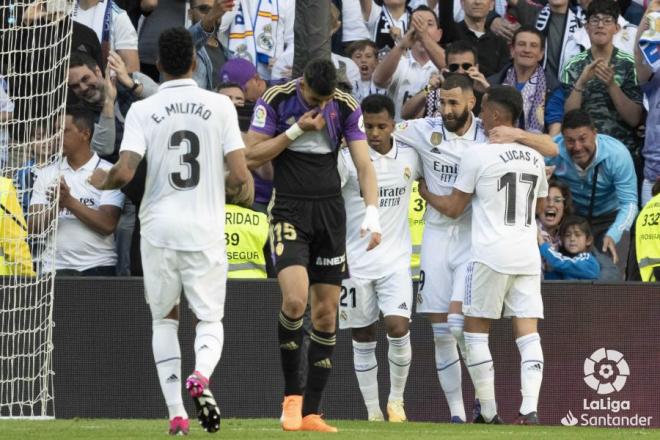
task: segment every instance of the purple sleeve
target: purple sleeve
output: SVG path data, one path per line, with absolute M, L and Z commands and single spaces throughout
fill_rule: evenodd
M 259 98 L 254 108 L 251 124 L 249 130 L 264 134 L 271 136 L 275 135 L 277 127 L 277 115 L 275 110 L 267 102 L 260 98 Z
M 355 141 L 360 140 L 366 140 L 366 136 L 363 119 L 362 113 L 360 107 L 357 107 L 356 110 L 351 113 L 345 122 L 345 130 L 344 135 L 347 142 Z

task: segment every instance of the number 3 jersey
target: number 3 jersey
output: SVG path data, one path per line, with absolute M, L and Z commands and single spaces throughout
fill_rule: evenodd
M 198 251 L 218 246 L 224 247 L 224 230 L 225 212 L 224 155 L 244 147 L 235 108 L 228 97 L 199 88 L 192 78 L 168 81 L 160 86 L 158 93 L 144 100 L 134 103 L 127 114 L 123 138 L 120 151 L 131 151 L 147 157 L 147 169 L 145 191 L 140 208 L 141 236 L 154 246 L 186 251 Z
M 382 241 L 378 246 L 370 251 L 366 251 L 370 238 L 370 233 L 360 238 L 360 228 L 366 209 L 361 193 L 356 169 L 349 152 L 346 148 L 339 153 L 338 166 L 346 212 L 347 232 L 346 247 L 349 271 L 351 276 L 366 279 L 378 279 L 401 269 L 405 270 L 409 267 L 412 248 L 408 223 L 408 212 L 413 182 L 421 176 L 421 165 L 418 155 L 414 149 L 393 139 L 393 147 L 387 154 L 383 155 L 370 148 L 369 151 L 376 174 L 379 194 L 378 209 L 382 231 Z
M 547 196 L 547 183 L 543 156 L 530 148 L 516 143 L 508 144 L 482 144 L 473 146 L 469 155 L 465 155 L 461 163 L 461 169 L 454 187 L 464 193 L 474 193 L 472 201 L 472 260 L 480 262 L 501 273 L 517 275 L 534 275 L 540 273 L 541 263 L 537 240 L 537 230 L 535 218 L 536 198 Z

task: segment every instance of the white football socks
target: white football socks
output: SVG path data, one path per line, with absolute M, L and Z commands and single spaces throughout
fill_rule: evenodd
M 198 371 L 208 379 L 210 378 L 220 359 L 224 341 L 224 333 L 223 326 L 221 321 L 200 321 L 196 327 L 196 336 L 194 344 L 195 354 L 195 370 Z
M 461 418 L 461 420 L 466 421 L 466 417 L 462 392 L 462 377 L 460 360 L 458 352 L 456 340 L 452 334 L 448 323 L 432 323 L 435 347 L 435 357 L 437 374 L 442 388 L 447 400 L 452 418 L 456 416 Z
M 494 369 L 492 359 L 488 343 L 489 335 L 486 333 L 476 333 L 464 332 L 467 354 L 467 366 L 471 373 L 476 394 L 479 398 L 481 406 L 481 414 L 487 422 L 490 422 L 497 413 L 496 400 L 495 402 Z
M 456 341 L 458 345 L 463 362 L 467 364 L 467 355 L 465 343 L 464 330 L 464 316 L 461 314 L 448 314 L 448 322 L 450 330 Z M 469 374 L 473 384 L 474 384 L 474 377 L 472 377 L 472 370 L 468 369 Z M 478 399 L 479 397 L 475 389 L 475 399 Z
M 538 399 L 543 375 L 544 359 L 540 341 L 540 337 L 538 333 L 533 333 L 515 339 L 521 356 L 521 384 L 522 402 L 519 413 L 525 415 L 537 411 Z
M 410 340 L 410 331 L 400 338 L 393 338 L 388 335 L 387 338 L 389 346 L 388 353 L 390 380 L 391 386 L 388 401 L 399 400 L 403 400 L 403 395 L 409 372 L 411 362 L 412 352 Z
M 463 332 L 464 324 L 464 316 L 461 314 L 448 314 L 447 323 L 451 332 L 455 339 L 462 355 L 465 357 L 465 341 Z
M 359 342 L 352 340 L 354 367 L 360 390 L 363 397 L 368 414 L 368 418 L 378 418 L 382 419 L 382 412 L 379 401 L 379 394 L 377 378 L 378 367 L 375 353 L 377 342 Z
M 153 331 L 152 338 L 152 347 L 161 389 L 167 405 L 170 420 L 177 416 L 185 418 L 188 418 L 186 411 L 183 404 L 181 390 L 181 358 L 180 347 L 178 337 L 178 329 L 179 321 L 170 319 L 153 320 L 152 327 Z

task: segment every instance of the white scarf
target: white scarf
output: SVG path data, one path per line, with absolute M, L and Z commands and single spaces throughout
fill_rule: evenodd
M 229 29 L 228 47 L 232 58 L 242 58 L 248 60 L 256 66 L 261 63 L 268 67 L 269 60 L 275 55 L 276 44 L 275 42 L 279 17 L 279 5 L 278 0 L 260 0 L 254 18 L 252 18 L 248 0 L 239 0 L 239 8 Z
M 645 61 L 654 72 L 657 72 L 660 67 L 660 12 L 651 12 L 646 18 L 649 22 L 649 28 L 642 33 L 639 43 L 640 49 Z
M 560 75 L 565 65 L 570 58 L 584 50 L 585 48 L 590 46 L 587 34 L 579 17 L 569 8 L 567 12 L 566 24 L 564 30 L 559 66 Z M 538 16 L 535 27 L 547 36 L 546 31 L 550 21 L 551 8 L 547 5 L 542 8 Z M 546 42 L 545 49 L 545 55 L 543 63 L 544 70 L 546 68 L 547 60 L 547 53 L 548 45 Z
M 74 20 L 94 30 L 98 38 L 100 43 L 110 40 L 110 29 L 112 25 L 112 0 L 100 0 L 97 4 L 83 11 L 81 9 L 77 0 L 75 4 L 72 16 Z M 93 8 L 93 14 L 92 21 L 88 22 L 81 21 L 78 14 L 86 14 L 88 18 L 90 16 L 86 12 Z

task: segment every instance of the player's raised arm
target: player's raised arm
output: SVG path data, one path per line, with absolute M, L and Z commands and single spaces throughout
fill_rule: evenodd
M 545 157 L 556 157 L 559 153 L 559 146 L 553 141 L 552 137 L 546 134 L 530 132 L 517 128 L 502 125 L 491 129 L 488 133 L 490 143 L 495 143 L 500 144 L 516 142 L 529 147 L 535 150 Z
M 249 177 L 249 173 L 244 152 L 244 149 L 240 149 L 229 152 L 225 157 L 229 174 L 225 182 L 228 188 L 229 189 L 239 191 L 248 181 Z
M 419 185 L 419 195 L 425 200 L 434 208 L 443 214 L 451 218 L 457 218 L 462 214 L 472 198 L 472 193 L 466 193 L 454 188 L 449 196 L 445 196 L 435 195 L 429 191 L 423 179 L 421 179 Z
M 121 188 L 131 181 L 143 156 L 135 152 L 126 150 L 120 152 L 120 156 L 118 162 L 114 164 L 112 168 L 107 172 L 97 167 L 88 180 L 91 185 L 100 190 L 108 190 Z
M 291 139 L 287 137 L 284 132 L 274 138 L 269 135 L 251 130 L 248 130 L 246 138 L 246 162 L 248 167 L 253 170 L 261 166 L 265 163 L 274 158 L 287 148 L 291 144 Z
M 246 142 L 247 146 L 246 158 L 248 167 L 254 169 L 275 158 L 291 144 L 295 140 L 307 131 L 317 131 L 325 128 L 325 121 L 322 114 L 316 109 L 311 110 L 303 114 L 296 123 L 280 134 L 274 137 L 270 134 L 260 129 L 255 129 L 255 127 L 266 128 L 269 124 L 268 119 L 271 118 L 269 109 L 271 107 L 258 103 L 256 107 L 251 127 L 247 134 Z M 261 117 L 263 111 L 266 116 Z
M 356 168 L 361 191 L 365 202 L 366 208 L 365 218 L 361 226 L 361 236 L 364 236 L 367 232 L 371 232 L 371 239 L 367 249 L 370 250 L 377 246 L 381 240 L 381 229 L 379 219 L 377 206 L 378 202 L 378 191 L 376 175 L 373 165 L 369 156 L 367 140 L 354 140 L 348 143 L 351 156 Z

